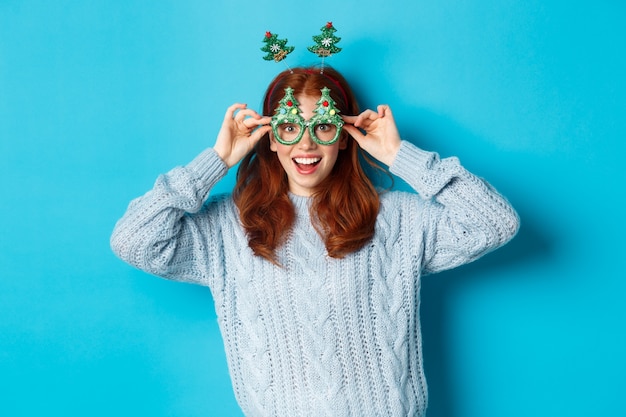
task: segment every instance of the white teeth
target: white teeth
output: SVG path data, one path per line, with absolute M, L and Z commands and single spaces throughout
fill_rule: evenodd
M 304 164 L 308 165 L 310 164 L 314 164 L 320 161 L 322 159 L 320 158 L 294 158 L 294 161 L 299 164 Z

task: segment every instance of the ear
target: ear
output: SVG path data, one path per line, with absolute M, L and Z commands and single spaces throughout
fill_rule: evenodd
M 348 141 L 350 137 L 346 134 L 347 135 L 342 134 L 339 139 L 338 143 L 339 147 L 338 149 L 341 150 L 345 150 L 347 147 Z
M 277 143 L 275 139 L 274 135 L 272 131 L 270 131 L 269 134 L 269 138 L 270 150 L 274 151 L 272 152 L 277 152 L 278 148 L 277 147 Z

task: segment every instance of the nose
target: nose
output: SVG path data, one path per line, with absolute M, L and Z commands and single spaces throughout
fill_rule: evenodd
M 305 130 L 301 139 L 298 143 L 299 148 L 304 149 L 313 149 L 317 147 L 317 142 L 313 141 L 311 137 L 308 129 L 305 129 Z

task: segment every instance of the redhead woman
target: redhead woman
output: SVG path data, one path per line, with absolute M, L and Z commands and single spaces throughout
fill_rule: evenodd
M 401 139 L 389 106 L 360 112 L 348 82 L 334 69 L 298 68 L 279 74 L 267 88 L 262 115 L 240 103 L 229 107 L 214 146 L 203 151 L 193 161 L 158 177 L 154 188 L 132 202 L 116 226 L 110 241 L 114 252 L 123 260 L 154 275 L 211 287 L 235 395 L 246 416 L 412 417 L 425 415 L 427 392 L 422 359 L 419 306 L 421 276 L 467 264 L 510 240 L 518 230 L 518 217 L 506 199 L 485 182 L 466 170 L 455 157 L 444 159 Z M 416 192 L 380 191 L 368 176 L 367 164 L 386 170 L 406 181 Z M 211 195 L 212 187 L 234 166 L 238 164 L 237 182 L 231 195 Z

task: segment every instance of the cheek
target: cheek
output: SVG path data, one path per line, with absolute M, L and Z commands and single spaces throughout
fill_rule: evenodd
M 330 148 L 326 154 L 326 156 L 327 160 L 332 161 L 332 166 L 336 163 L 339 153 L 340 149 L 342 149 L 340 145 L 339 144 L 335 144 L 331 150 Z
M 291 146 L 283 145 L 277 142 L 273 142 L 271 146 L 271 150 L 274 151 L 278 159 L 283 167 L 289 164 L 291 160 Z

